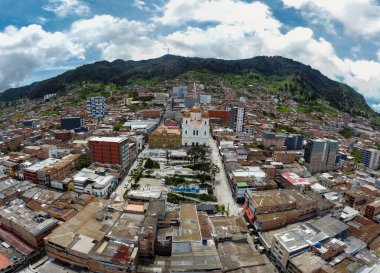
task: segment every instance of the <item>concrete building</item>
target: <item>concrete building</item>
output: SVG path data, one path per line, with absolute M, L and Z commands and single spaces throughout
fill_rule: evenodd
M 238 133 L 243 132 L 245 119 L 245 108 L 243 107 L 237 107 L 233 106 L 235 107 L 229 107 L 226 109 L 230 111 L 230 128 L 234 130 L 234 131 Z
M 188 87 L 186 86 L 175 86 L 174 88 L 173 86 L 172 92 L 172 96 L 175 97 L 180 98 L 184 98 L 188 96 Z
M 263 231 L 275 229 L 297 221 L 310 218 L 315 216 L 317 212 L 317 201 L 306 195 L 294 190 L 280 190 L 256 191 L 248 190 L 246 193 L 245 204 L 243 205 L 243 209 L 248 219 L 258 231 Z
M 201 104 L 210 104 L 211 102 L 211 95 L 209 95 L 201 94 L 199 98 L 200 105 Z
M 101 96 L 97 97 L 89 97 L 87 100 L 87 110 L 89 114 L 90 115 L 99 118 L 104 117 L 105 113 L 105 97 Z
M 263 144 L 265 147 L 266 148 L 273 148 L 276 150 L 283 150 L 285 149 L 284 145 L 285 141 L 285 136 L 283 135 L 279 135 L 273 132 L 263 130 L 261 133 L 262 141 L 263 139 Z
M 91 137 L 89 140 L 89 152 L 91 161 L 98 164 L 104 165 L 108 164 L 110 165 L 119 167 L 123 169 L 127 168 L 130 162 L 128 156 L 129 140 L 125 137 Z
M 334 140 L 326 139 L 310 139 L 307 144 L 304 155 L 306 166 L 311 173 L 326 172 L 333 170 L 335 162 L 337 151 L 338 153 L 338 142 Z
M 67 141 L 72 139 L 73 135 L 72 131 L 68 130 L 58 130 L 60 131 L 55 131 L 54 134 L 54 138 L 62 141 Z
M 103 175 L 99 174 L 94 170 L 84 168 L 73 177 L 74 190 L 79 193 L 87 193 L 95 196 L 96 197 L 100 197 L 104 198 L 108 196 L 116 187 L 116 182 L 117 182 L 115 177 L 111 175 Z
M 226 110 L 208 110 L 209 115 L 210 119 L 219 119 L 223 121 L 224 123 L 229 124 L 230 122 L 230 111 Z
M 46 251 L 48 256 L 86 269 L 92 272 L 102 272 L 106 273 L 125 272 L 135 272 L 137 266 L 138 254 L 138 233 L 141 228 L 145 215 L 124 213 L 124 208 L 125 204 L 121 202 L 113 202 L 105 200 L 95 200 L 90 203 L 76 215 L 53 231 L 50 235 L 45 238 Z
M 199 221 L 202 219 L 199 212 L 198 214 L 194 204 L 184 204 L 180 206 L 179 218 L 180 224 L 179 229 L 174 231 L 172 237 L 171 264 L 170 272 L 196 272 L 219 271 L 223 267 L 216 248 L 215 242 L 210 234 L 205 233 L 204 221 Z
M 301 226 L 275 235 L 274 235 L 272 243 L 271 252 L 275 262 L 279 266 L 284 270 L 286 270 L 289 261 L 300 254 L 307 251 L 310 247 L 327 240 L 329 238 L 326 234 L 315 228 L 309 224 L 305 224 Z
M 272 157 L 274 161 L 279 162 L 286 164 L 290 164 L 294 162 L 296 159 L 296 153 L 292 151 L 274 151 Z
M 182 145 L 182 141 L 181 130 L 176 128 L 171 128 L 164 126 L 160 126 L 154 131 L 149 135 L 149 148 L 166 148 L 177 149 L 181 147 Z
M 190 111 L 186 111 L 183 113 L 182 130 L 182 145 L 187 147 L 198 146 L 209 146 L 209 137 L 210 129 L 209 120 L 209 116 L 208 112 L 201 112 L 201 108 L 197 105 L 192 107 Z
M 365 214 L 364 216 L 372 221 L 375 216 L 380 215 L 380 199 L 377 200 L 371 203 L 366 205 Z
M 364 164 L 367 168 L 373 169 L 377 169 L 379 167 L 380 163 L 380 151 L 375 149 L 365 149 L 361 151 L 361 158 L 360 162 Z
M 324 217 L 312 222 L 304 224 L 292 229 L 284 231 L 274 235 L 271 244 L 271 251 L 274 262 L 285 272 L 288 267 L 288 272 L 304 272 L 296 270 L 299 267 L 298 262 L 295 262 L 295 258 L 303 253 L 307 252 L 310 248 L 319 251 L 319 250 L 327 252 L 326 244 L 338 242 L 342 245 L 343 243 L 339 240 L 346 238 L 349 227 L 340 221 L 329 216 Z M 315 271 L 306 271 L 310 273 Z M 323 272 L 331 272 L 329 271 L 320 271 Z M 317 270 L 316 272 L 321 272 Z
M 80 155 L 76 154 L 71 154 L 60 159 L 50 158 L 39 162 L 28 167 L 23 169 L 24 177 L 25 179 L 50 185 L 51 182 L 56 181 L 61 181 L 69 175 L 75 170 L 75 166 L 79 159 Z
M 0 219 L 1 227 L 10 232 L 14 234 L 19 238 L 23 240 L 29 244 L 34 247 L 42 247 L 44 242 L 43 241 L 44 237 L 48 234 L 58 225 L 58 221 L 54 219 L 50 216 L 45 213 L 41 211 L 34 211 L 26 207 L 26 205 L 24 201 L 20 199 L 14 199 L 5 207 L 0 207 Z
M 302 135 L 287 135 L 285 139 L 285 144 L 286 148 L 288 151 L 295 150 L 302 150 L 302 146 L 304 138 Z
M 37 125 L 38 120 L 36 119 L 33 119 L 29 120 L 23 121 L 23 127 L 26 128 L 35 129 Z
M 144 110 L 143 114 L 143 118 L 146 119 L 160 119 L 162 114 L 161 110 L 157 109 L 147 109 L 149 110 Z
M 61 127 L 62 130 L 73 130 L 77 128 L 81 128 L 84 127 L 84 121 L 82 117 L 65 117 L 60 119 Z
M 233 171 L 228 173 L 228 177 L 232 191 L 234 197 L 236 201 L 244 201 L 245 197 L 245 193 L 249 190 L 262 191 L 275 189 L 278 187 L 274 181 L 267 179 L 267 174 L 259 167 L 246 167 L 246 168 Z
M 286 173 L 281 173 L 280 178 L 278 182 L 280 183 L 283 188 L 292 189 L 296 189 L 301 192 L 304 192 L 310 190 L 311 184 L 303 178 L 298 175 L 295 173 L 284 172 Z

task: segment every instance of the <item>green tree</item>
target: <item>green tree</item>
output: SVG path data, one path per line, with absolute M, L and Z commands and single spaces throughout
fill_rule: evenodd
M 194 169 L 197 163 L 205 161 L 206 156 L 206 152 L 204 148 L 200 147 L 191 147 L 187 152 L 188 157 L 190 162 L 193 163 Z
M 209 166 L 209 172 L 212 176 L 214 180 L 215 178 L 216 174 L 220 172 L 220 168 L 215 164 L 214 163 L 210 163 Z
M 131 171 L 130 176 L 134 182 L 134 184 L 137 184 L 142 176 L 143 170 L 143 168 L 139 166 L 139 167 L 136 168 Z
M 85 154 L 81 154 L 79 160 L 75 167 L 76 170 L 79 171 L 84 168 L 86 168 L 90 166 L 91 165 L 91 161 L 89 157 Z
M 221 204 L 218 208 L 218 213 L 219 211 L 222 215 L 223 217 L 226 212 L 227 214 L 227 212 L 226 208 L 224 204 Z
M 122 127 L 123 125 L 120 123 L 118 123 L 114 125 L 113 130 L 114 131 L 119 131 Z
M 144 166 L 147 169 L 156 169 L 160 167 L 159 163 L 158 162 L 151 159 L 152 158 L 147 158 L 147 159 Z
M 355 158 L 355 162 L 358 163 L 360 163 L 361 159 L 361 151 L 357 148 L 355 147 L 353 148 L 351 153 L 354 158 Z

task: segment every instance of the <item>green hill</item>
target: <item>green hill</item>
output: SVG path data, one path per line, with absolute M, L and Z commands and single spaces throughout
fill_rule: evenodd
M 219 74 L 230 74 L 243 75 L 251 72 L 267 77 L 275 77 L 286 80 L 292 79 L 292 89 L 296 88 L 309 98 L 316 99 L 323 99 L 336 109 L 354 114 L 365 115 L 374 115 L 375 113 L 368 105 L 363 96 L 347 85 L 331 80 L 316 70 L 299 62 L 278 56 L 274 57 L 255 57 L 250 59 L 236 60 L 227 60 L 203 58 L 192 58 L 168 55 L 155 59 L 136 61 L 130 61 L 116 60 L 112 62 L 101 61 L 79 67 L 73 70 L 68 71 L 58 76 L 23 87 L 7 89 L 0 94 L 0 101 L 10 101 L 27 97 L 31 99 L 41 97 L 45 94 L 64 91 L 68 86 L 85 81 L 96 82 L 105 84 L 112 83 L 120 85 L 126 85 L 138 79 L 148 80 L 153 78 L 162 79 L 172 79 L 191 71 L 206 71 Z

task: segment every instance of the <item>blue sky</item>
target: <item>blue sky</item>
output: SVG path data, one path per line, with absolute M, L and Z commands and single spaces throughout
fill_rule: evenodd
M 249 58 L 260 55 L 279 55 L 297 60 L 316 68 L 332 79 L 343 81 L 362 93 L 374 109 L 380 111 L 380 2 L 376 0 L 279 0 L 253 1 L 231 0 L 61 0 L 1 0 L 0 11 L 0 91 L 9 88 L 48 78 L 80 65 L 98 60 L 130 59 L 137 60 L 163 56 L 170 47 L 170 53 L 185 56 L 211 57 L 227 59 Z

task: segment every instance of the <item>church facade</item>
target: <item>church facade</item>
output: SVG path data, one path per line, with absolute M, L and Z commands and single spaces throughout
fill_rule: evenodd
M 209 116 L 208 111 L 202 112 L 199 106 L 195 104 L 190 111 L 186 111 L 183 113 L 182 130 L 182 146 L 188 147 L 205 146 L 209 146 L 210 127 L 209 122 Z

